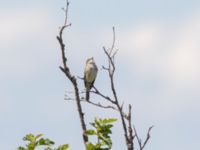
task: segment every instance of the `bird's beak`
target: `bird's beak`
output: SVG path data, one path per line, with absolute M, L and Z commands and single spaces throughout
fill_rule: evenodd
M 94 61 L 94 58 L 92 57 L 91 56 L 88 60 Z

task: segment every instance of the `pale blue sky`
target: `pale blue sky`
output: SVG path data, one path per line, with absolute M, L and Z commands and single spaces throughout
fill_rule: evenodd
M 80 1 L 76 0 L 70 0 L 69 19 L 73 26 L 65 32 L 69 59 L 69 63 L 73 68 L 74 74 L 81 76 L 86 58 L 93 55 L 99 67 L 106 62 L 101 46 L 110 46 L 112 35 L 112 26 L 116 26 L 116 46 L 119 50 L 117 57 L 117 68 L 115 80 L 120 100 L 133 105 L 134 122 L 140 133 L 144 138 L 147 128 L 152 125 L 156 125 L 152 132 L 152 137 L 145 150 L 167 150 L 172 149 L 191 150 L 200 148 L 200 121 L 199 117 L 200 111 L 200 18 L 200 0 L 142 0 L 138 1 L 130 0 L 103 0 L 99 1 L 91 0 Z M 58 68 L 61 63 L 59 46 L 55 38 L 59 27 L 63 22 L 63 13 L 61 9 L 65 4 L 65 0 L 36 0 L 32 1 L 22 0 L 0 0 L 0 7 L 0 92 L 0 150 L 13 150 L 22 143 L 22 137 L 28 133 L 42 133 L 53 140 L 58 144 L 69 143 L 72 150 L 83 150 L 82 140 L 80 136 L 80 128 L 75 103 L 63 101 L 65 92 L 71 90 L 70 85 Z M 117 116 L 115 112 L 102 110 L 89 105 L 84 105 L 84 109 L 87 113 L 86 117 L 87 121 L 91 121 L 93 117 Z M 117 123 L 114 128 L 113 145 L 114 150 L 125 150 L 121 124 Z M 99 69 L 98 78 L 94 84 L 107 93 L 109 84 L 104 72 Z M 83 90 L 83 85 L 80 81 L 80 85 Z

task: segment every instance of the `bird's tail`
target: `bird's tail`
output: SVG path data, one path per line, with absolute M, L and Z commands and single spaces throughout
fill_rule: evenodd
M 86 101 L 89 101 L 90 95 L 89 90 L 86 90 Z

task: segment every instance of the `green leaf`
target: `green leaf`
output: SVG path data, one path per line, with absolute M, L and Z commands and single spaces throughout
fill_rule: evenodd
M 44 145 L 49 146 L 54 145 L 54 142 L 47 138 L 47 139 L 42 138 L 38 141 L 38 145 Z
M 17 150 L 26 150 L 26 148 L 20 146 L 20 147 L 17 148 Z
M 35 138 L 36 140 L 43 136 L 43 134 L 38 134 Z
M 28 150 L 34 150 L 35 148 L 35 147 L 34 143 L 29 143 L 27 146 Z
M 103 121 L 103 124 L 109 124 L 117 121 L 117 119 L 115 118 L 106 118 L 108 119 L 103 119 L 102 123 Z
M 60 146 L 55 150 L 68 150 L 69 146 L 68 144 L 65 144 Z
M 90 136 L 92 135 L 96 135 L 98 140 L 97 139 L 97 143 L 93 144 L 92 143 L 88 143 L 86 146 L 87 150 L 110 150 L 112 146 L 112 141 L 110 137 L 111 132 L 112 134 L 111 128 L 113 127 L 112 123 L 118 120 L 114 118 L 109 118 L 103 119 L 99 118 L 95 118 L 94 122 L 90 123 L 95 129 L 93 130 L 88 130 L 84 133 Z
M 52 146 L 53 144 L 54 146 L 54 142 L 51 140 L 47 138 L 45 139 L 40 137 L 44 136 L 42 135 L 44 134 L 39 134 L 35 136 L 32 134 L 27 134 L 23 139 L 24 141 L 28 141 L 26 147 L 21 147 L 21 146 L 16 149 L 19 150 L 34 150 L 39 147 L 40 149 L 43 148 L 44 150 L 64 150 L 68 150 L 69 146 L 68 144 L 64 144 L 59 146 L 57 149 L 55 148 L 53 149 Z M 41 147 L 38 146 L 45 146 L 40 148 Z
M 27 134 L 23 139 L 24 141 L 35 142 L 35 138 L 33 134 Z
M 111 137 L 107 138 L 104 136 L 100 135 L 99 139 L 100 138 L 104 143 L 105 141 L 105 145 L 108 145 L 110 147 L 112 144 L 112 142 L 110 138 Z
M 86 146 L 86 150 L 96 150 L 94 145 L 91 143 L 87 143 Z
M 84 132 L 86 133 L 84 134 L 91 135 L 96 135 L 96 131 L 94 130 L 88 130 Z

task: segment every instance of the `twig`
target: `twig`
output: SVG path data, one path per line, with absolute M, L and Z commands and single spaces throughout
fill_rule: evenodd
M 136 138 L 139 146 L 140 150 L 143 150 L 141 149 L 142 147 L 142 143 L 140 142 L 142 142 L 137 133 L 137 131 L 134 125 L 133 127 L 135 135 Z
M 106 105 L 106 106 L 101 104 L 100 102 L 95 103 L 95 102 L 90 101 L 86 101 L 84 97 L 83 97 L 79 100 L 82 102 L 88 103 L 95 106 L 106 109 L 112 109 L 116 111 L 118 111 L 120 110 L 115 107 L 111 105 Z M 114 103 L 115 103 L 115 102 L 111 100 L 111 102 L 110 99 L 110 98 L 105 96 L 102 94 L 97 94 L 98 95 L 104 98 L 104 99 L 110 101 L 108 102 Z M 69 97 L 66 95 L 64 96 L 67 96 L 63 99 L 69 101 L 73 101 L 76 99 L 74 98 Z M 124 112 L 122 112 L 124 118 L 128 120 L 129 120 L 129 116 Z M 96 93 L 95 91 L 89 91 L 91 92 L 96 94 Z M 83 93 L 86 93 L 82 91 L 83 92 L 79 92 L 82 94 Z M 74 92 L 69 92 L 70 94 Z M 98 91 L 96 88 L 95 89 Z
M 94 91 L 90 91 L 90 92 L 100 96 L 104 98 L 106 100 L 114 104 L 115 104 L 115 101 L 113 100 L 108 96 L 106 96 L 99 91 L 94 85 L 93 87 Z
M 59 43 L 61 51 L 62 56 L 62 60 L 63 66 L 58 67 L 61 69 L 61 70 L 71 82 L 74 88 L 76 104 L 77 104 L 77 110 L 79 114 L 80 121 L 83 133 L 82 132 L 83 141 L 86 147 L 86 144 L 88 140 L 88 136 L 85 134 L 84 134 L 86 130 L 86 126 L 84 118 L 84 114 L 82 110 L 82 107 L 80 101 L 79 91 L 77 83 L 77 80 L 75 76 L 71 74 L 70 68 L 67 65 L 67 58 L 65 54 L 65 45 L 63 41 L 63 32 L 67 27 L 71 26 L 71 22 L 69 25 L 67 21 L 68 16 L 68 12 L 69 4 L 68 0 L 66 0 L 66 4 L 65 13 L 64 25 L 60 28 L 59 35 L 58 34 L 57 39 Z
M 108 72 L 108 73 L 110 80 L 111 88 L 114 99 L 115 100 L 111 100 L 108 96 L 103 95 L 102 93 L 97 90 L 94 93 L 113 103 L 117 108 L 120 115 L 121 120 L 123 129 L 124 131 L 124 135 L 127 147 L 128 150 L 134 150 L 134 139 L 136 136 L 140 149 L 140 150 L 144 150 L 143 149 L 147 143 L 150 138 L 150 132 L 152 127 L 150 127 L 145 141 L 142 145 L 142 142 L 138 135 L 136 130 L 135 127 L 132 126 L 131 105 L 129 105 L 129 110 L 128 115 L 125 114 L 123 110 L 123 103 L 120 105 L 115 87 L 114 80 L 114 74 L 116 69 L 115 64 L 115 57 L 117 53 L 118 50 L 114 50 L 115 48 L 115 43 L 116 37 L 115 33 L 115 29 L 113 26 L 113 40 L 111 48 L 107 49 L 104 46 L 103 49 L 105 54 L 106 54 L 108 61 L 108 67 L 102 66 L 102 70 L 103 69 Z M 134 128 L 135 133 L 133 136 L 133 129 Z
M 89 103 L 90 104 L 101 108 L 108 109 L 112 109 L 117 111 L 117 108 L 113 107 L 115 106 L 108 105 L 104 105 L 99 102 L 97 103 L 91 101 L 87 101 L 83 98 L 79 100 L 82 102 Z M 63 100 L 71 101 L 74 101 L 76 99 L 68 97 Z
M 116 38 L 115 31 L 115 27 L 111 28 L 113 29 L 113 41 L 111 49 L 109 55 L 111 55 L 113 50 L 115 46 L 115 38 L 116 40 L 115 36 Z
M 150 133 L 153 127 L 152 125 L 151 127 L 149 127 L 146 138 L 143 144 L 142 145 L 142 141 L 139 137 L 137 133 L 137 131 L 135 127 L 132 128 L 134 128 L 135 136 L 137 140 L 140 150 L 143 150 L 147 143 L 150 138 Z
M 150 135 L 151 129 L 152 131 L 153 126 L 152 126 L 150 127 L 149 128 L 147 134 L 146 139 L 142 146 L 142 149 L 140 150 L 143 150 L 151 136 Z
M 66 0 L 66 6 L 65 13 L 65 17 L 64 26 L 68 25 L 67 24 L 68 14 L 68 9 L 69 11 L 68 7 L 69 9 L 69 4 L 68 0 Z
M 91 101 L 85 101 L 83 102 L 88 102 L 88 103 L 101 108 L 109 109 L 118 110 L 113 106 L 109 105 L 105 106 L 98 102 L 99 103 L 95 103 Z
M 113 52 L 115 45 L 115 29 L 113 26 L 113 40 L 111 48 L 109 49 L 110 51 L 109 53 L 108 51 L 104 46 L 103 49 L 107 57 L 108 61 L 108 65 L 107 69 L 110 80 L 112 93 L 114 97 L 114 101 L 117 108 L 119 112 L 123 128 L 124 132 L 124 135 L 126 143 L 128 150 L 133 150 L 133 147 L 130 147 L 131 144 L 130 143 L 131 141 L 129 139 L 127 127 L 125 120 L 125 118 L 123 114 L 124 114 L 123 111 L 123 106 L 120 106 L 117 95 L 115 88 L 114 81 L 115 66 L 114 59 L 116 53 L 115 51 L 113 56 Z
M 132 125 L 132 118 L 131 111 L 132 107 L 129 103 L 129 107 L 128 120 L 127 118 L 128 122 L 128 126 L 129 140 L 129 147 L 133 149 L 134 149 L 134 142 L 133 141 L 134 139 Z

